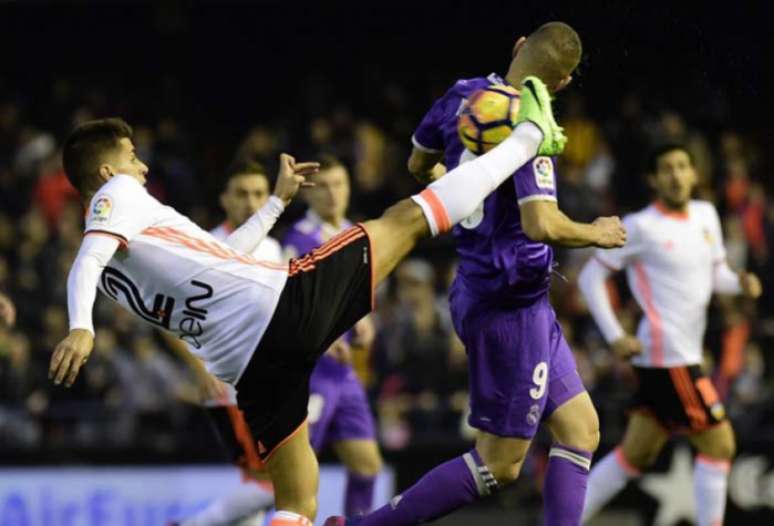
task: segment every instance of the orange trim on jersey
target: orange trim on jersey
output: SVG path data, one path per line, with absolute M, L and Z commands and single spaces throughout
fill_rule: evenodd
M 94 235 L 108 237 L 118 240 L 120 244 L 121 248 L 128 248 L 128 242 L 126 238 L 118 234 L 106 231 L 100 230 L 89 230 L 84 233 L 84 235 Z
M 359 225 L 355 225 L 339 234 L 301 258 L 295 259 L 291 259 L 289 265 L 289 277 L 301 272 L 305 272 L 313 270 L 316 266 L 316 263 L 336 252 L 355 241 L 367 235 L 364 229 Z
M 687 210 L 682 211 L 678 211 L 670 209 L 658 200 L 653 203 L 654 208 L 661 214 L 665 216 L 676 220 L 683 221 L 687 221 L 689 218 L 689 214 Z
M 691 422 L 692 428 L 696 430 L 703 429 L 707 423 L 707 416 L 703 406 L 699 400 L 690 378 L 687 368 L 682 367 L 668 369 L 677 393 L 680 399 L 686 414 Z
M 236 405 L 230 404 L 226 406 L 226 408 L 237 440 L 245 451 L 245 458 L 246 468 L 250 470 L 260 470 L 265 467 L 259 456 L 256 450 L 256 444 L 248 425 L 245 420 L 242 412 Z
M 142 231 L 143 235 L 158 238 L 174 244 L 180 245 L 195 251 L 208 254 L 217 258 L 227 260 L 235 260 L 245 264 L 259 266 L 275 270 L 288 271 L 288 264 L 278 264 L 267 261 L 260 261 L 248 255 L 242 254 L 220 243 L 202 239 L 191 236 L 174 228 L 168 227 L 149 227 Z
M 432 189 L 427 188 L 419 194 L 419 197 L 423 199 L 430 207 L 434 219 L 438 228 L 439 233 L 448 232 L 452 227 L 451 222 L 445 207 Z
M 358 222 L 358 226 L 363 230 L 369 241 L 368 246 L 368 253 L 371 278 L 371 311 L 375 310 L 375 303 L 376 297 L 375 293 L 376 289 L 376 266 L 375 253 L 373 239 L 368 232 L 364 224 Z
M 635 477 L 641 474 L 640 470 L 637 468 L 626 459 L 621 446 L 614 449 L 614 457 L 616 461 L 623 470 L 630 476 Z
M 663 339 L 663 327 L 661 317 L 655 307 L 652 292 L 648 278 L 642 263 L 638 262 L 633 265 L 636 276 L 636 280 L 638 287 L 642 293 L 645 304 L 646 315 L 649 321 L 651 330 L 651 351 L 653 364 L 656 366 L 663 366 L 664 362 Z
M 269 460 L 274 454 L 277 451 L 302 430 L 307 423 L 308 418 L 305 418 L 301 424 L 293 431 L 289 435 L 283 439 L 266 454 L 263 459 L 263 463 L 268 463 Z
M 700 462 L 721 470 L 727 473 L 730 471 L 731 463 L 728 459 L 716 459 L 700 453 L 696 455 L 696 461 Z

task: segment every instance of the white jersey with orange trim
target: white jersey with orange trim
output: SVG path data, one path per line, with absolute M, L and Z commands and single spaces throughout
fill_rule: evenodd
M 627 229 L 627 242 L 624 247 L 611 250 L 598 250 L 593 257 L 610 270 L 625 269 L 629 286 L 644 315 L 638 327 L 637 338 L 643 343 L 643 353 L 633 358 L 631 363 L 643 367 L 673 367 L 701 363 L 707 310 L 713 290 L 718 290 L 719 267 L 723 266 L 724 278 L 729 274 L 738 281 L 738 277 L 727 269 L 721 228 L 717 211 L 710 202 L 692 200 L 684 213 L 671 212 L 657 202 L 638 212 L 626 216 L 623 221 Z M 597 305 L 589 305 L 599 324 Z
M 234 384 L 238 381 L 272 316 L 288 276 L 288 265 L 262 261 L 234 250 L 170 207 L 163 205 L 149 194 L 135 178 L 117 174 L 101 187 L 92 200 L 87 214 L 85 233 L 109 235 L 118 239 L 123 245 L 107 263 L 99 279 L 99 290 L 144 321 L 156 327 L 170 331 L 187 343 L 191 352 L 206 363 L 209 371 L 221 380 Z
M 283 256 L 283 251 L 279 242 L 270 236 L 266 236 L 250 254 L 254 258 L 260 261 L 269 261 L 277 263 L 282 263 L 285 259 Z M 225 221 L 210 231 L 210 234 L 218 240 L 223 242 L 233 231 L 233 226 L 226 222 Z

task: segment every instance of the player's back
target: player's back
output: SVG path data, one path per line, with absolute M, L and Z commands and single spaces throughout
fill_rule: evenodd
M 86 233 L 110 235 L 120 240 L 122 245 L 103 270 L 98 287 L 103 293 L 146 322 L 172 332 L 188 344 L 192 352 L 207 362 L 211 372 L 223 380 L 233 382 L 237 380 L 258 342 L 273 312 L 287 278 L 287 265 L 259 261 L 250 256 L 239 253 L 221 242 L 170 207 L 160 204 L 132 177 L 117 175 L 104 185 L 92 200 L 86 222 Z
M 487 302 L 530 302 L 546 293 L 550 284 L 550 276 L 554 252 L 545 244 L 531 240 L 523 231 L 518 203 L 534 199 L 557 200 L 553 159 L 545 157 L 537 157 L 518 171 L 483 202 L 473 215 L 463 221 L 453 229 L 460 261 L 454 287 Z M 467 98 L 477 90 L 492 84 L 505 84 L 504 80 L 495 73 L 485 77 L 459 80 L 444 96 L 437 100 L 421 122 L 412 138 L 415 147 L 422 151 L 443 153 L 443 161 L 448 170 L 474 157 L 462 144 L 457 133 L 457 120 Z

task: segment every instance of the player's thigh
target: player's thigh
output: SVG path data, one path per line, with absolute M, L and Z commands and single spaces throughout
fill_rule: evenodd
M 691 443 L 698 451 L 701 454 L 714 459 L 731 460 L 735 456 L 736 450 L 736 444 L 735 435 L 731 424 L 728 420 L 724 420 L 719 424 L 704 431 L 692 434 L 688 438 Z
M 337 441 L 333 444 L 333 448 L 337 456 L 345 466 L 348 471 L 364 477 L 374 477 L 382 470 L 382 457 L 375 439 L 350 439 Z
M 641 471 L 654 463 L 669 438 L 670 434 L 656 418 L 643 411 L 635 411 L 630 416 L 621 446 L 622 452 L 628 463 Z
M 319 481 L 319 469 L 317 459 L 310 445 L 308 427 L 305 423 L 299 430 L 275 450 L 267 461 L 266 466 L 274 487 L 276 509 L 291 511 L 301 514 L 313 520 L 316 514 L 317 503 L 316 498 Z
M 368 235 L 371 243 L 371 254 L 374 259 L 373 268 L 375 283 L 380 283 L 413 248 L 418 240 L 429 235 L 430 231 L 423 213 L 420 207 L 410 199 L 405 199 L 386 210 L 380 218 L 362 223 Z
M 531 439 L 498 436 L 484 431 L 479 431 L 476 441 L 475 448 L 484 463 L 491 473 L 500 484 L 506 484 L 513 481 L 517 478 L 530 445 Z
M 583 391 L 564 403 L 554 411 L 545 422 L 556 442 L 562 445 L 573 447 L 587 451 L 595 451 L 599 442 L 599 423 L 598 416 L 591 399 L 587 392 Z

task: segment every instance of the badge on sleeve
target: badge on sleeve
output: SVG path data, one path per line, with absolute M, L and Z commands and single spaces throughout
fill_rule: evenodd
M 91 220 L 97 222 L 103 223 L 108 221 L 112 215 L 113 205 L 112 201 L 108 195 L 101 195 L 96 198 L 92 206 L 91 213 Z
M 554 168 L 552 160 L 549 157 L 541 156 L 535 158 L 533 161 L 533 170 L 537 186 L 542 189 L 555 190 L 554 173 Z

